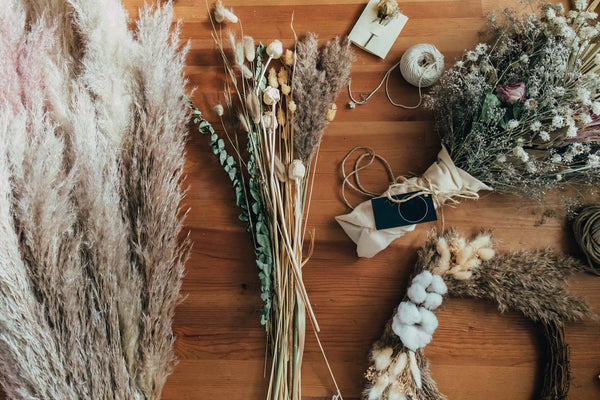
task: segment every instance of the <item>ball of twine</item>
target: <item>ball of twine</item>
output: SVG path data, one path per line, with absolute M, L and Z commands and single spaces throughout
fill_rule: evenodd
M 573 221 L 573 230 L 576 241 L 586 256 L 588 263 L 591 268 L 591 272 L 600 275 L 600 204 L 595 204 L 584 207 Z
M 409 48 L 403 55 L 400 62 L 400 71 L 405 80 L 414 86 L 422 88 L 431 86 L 439 80 L 443 72 L 444 66 L 444 56 L 434 45 L 422 43 L 423 44 L 417 44 Z

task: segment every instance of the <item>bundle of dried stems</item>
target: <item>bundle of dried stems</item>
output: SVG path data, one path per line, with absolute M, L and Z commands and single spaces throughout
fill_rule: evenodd
M 214 108 L 222 123 L 225 139 L 219 137 L 197 109 L 193 111 L 201 132 L 209 134 L 211 147 L 228 174 L 236 194 L 236 202 L 242 211 L 241 219 L 246 222 L 254 244 L 264 304 L 262 320 L 267 330 L 268 354 L 271 362 L 268 399 L 301 399 L 301 370 L 307 318 L 311 321 L 316 335 L 320 331 L 302 279 L 302 269 L 310 256 L 303 255 L 312 185 L 319 147 L 324 129 L 335 116 L 335 100 L 341 88 L 347 83 L 352 56 L 348 40 L 334 39 L 319 50 L 316 37 L 310 34 L 295 44 L 295 48 L 284 51 L 282 43 L 278 39 L 265 46 L 244 35 L 239 24 L 239 38 L 232 32 L 225 41 L 219 24 L 224 21 L 237 24 L 240 20 L 219 2 L 213 10 L 213 37 L 223 59 L 226 75 L 224 91 L 225 106 L 219 105 Z
M 182 72 L 185 51 L 178 50 L 178 33 L 170 33 L 172 10 L 170 5 L 141 12 L 134 32 L 128 31 L 128 18 L 119 0 L 56 0 L 44 1 L 7 0 L 0 8 L 0 193 L 0 367 L 2 385 L 10 399 L 158 399 L 174 363 L 172 321 L 188 249 L 187 241 L 177 240 L 182 227 L 179 205 L 183 193 L 180 187 L 186 129 L 186 97 Z

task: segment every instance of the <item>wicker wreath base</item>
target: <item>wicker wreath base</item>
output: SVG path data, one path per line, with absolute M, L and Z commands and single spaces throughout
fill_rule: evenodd
M 434 312 L 440 305 L 444 296 L 472 297 L 490 300 L 497 303 L 501 312 L 508 309 L 516 310 L 539 325 L 544 335 L 542 354 L 544 364 L 542 385 L 536 398 L 542 400 L 555 400 L 566 399 L 569 386 L 569 370 L 568 347 L 565 341 L 563 322 L 579 320 L 591 316 L 591 311 L 585 301 L 570 294 L 566 286 L 566 277 L 576 271 L 581 271 L 586 268 L 578 260 L 549 250 L 515 252 L 496 255 L 491 237 L 488 233 L 479 234 L 471 240 L 460 237 L 453 231 L 443 235 L 431 237 L 419 253 L 419 257 L 406 294 L 388 322 L 380 339 L 374 343 L 370 356 L 371 364 L 366 373 L 367 386 L 363 395 L 363 400 L 445 400 L 432 377 L 423 349 L 432 338 L 437 322 Z

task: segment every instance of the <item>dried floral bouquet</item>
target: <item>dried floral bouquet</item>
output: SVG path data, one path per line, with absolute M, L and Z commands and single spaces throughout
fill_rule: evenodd
M 600 180 L 600 56 L 600 25 L 597 20 L 597 0 L 588 5 L 586 0 L 576 0 L 574 10 L 566 12 L 561 4 L 540 6 L 540 13 L 533 13 L 523 18 L 506 9 L 500 18 L 490 17 L 486 43 L 479 44 L 448 70 L 428 100 L 434 112 L 440 137 L 455 164 L 495 190 L 515 192 L 536 197 L 542 195 L 545 189 L 573 183 L 599 184 Z
M 236 203 L 242 211 L 240 219 L 246 222 L 254 244 L 264 305 L 260 322 L 266 326 L 270 362 L 268 399 L 301 399 L 301 369 L 306 330 L 306 318 L 310 319 L 316 335 L 319 330 L 302 277 L 302 269 L 310 257 L 314 236 L 311 236 L 308 256 L 303 255 L 312 185 L 319 147 L 325 127 L 336 116 L 335 98 L 347 82 L 352 57 L 348 41 L 335 39 L 319 50 L 315 34 L 310 34 L 296 43 L 296 49 L 284 51 L 281 41 L 275 40 L 267 46 L 255 44 L 253 38 L 242 35 L 237 39 L 233 33 L 224 41 L 219 22 L 238 23 L 238 17 L 218 3 L 213 11 L 213 37 L 222 57 L 226 74 L 224 93 L 225 105 L 217 105 L 214 110 L 221 119 L 225 138 L 220 138 L 196 108 L 192 110 L 200 131 L 209 134 L 212 148 L 228 175 L 235 190 Z

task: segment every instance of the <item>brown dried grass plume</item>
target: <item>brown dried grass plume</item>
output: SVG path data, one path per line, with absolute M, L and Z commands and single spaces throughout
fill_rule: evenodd
M 320 143 L 325 129 L 328 125 L 327 112 L 333 105 L 341 89 L 347 84 L 353 57 L 350 47 L 350 41 L 346 38 L 341 40 L 337 38 L 329 42 L 319 51 L 316 34 L 310 33 L 297 43 L 296 63 L 294 68 L 293 99 L 297 106 L 294 116 L 294 146 L 298 157 L 305 162 L 309 162 Z
M 134 33 L 127 28 L 128 17 L 119 1 L 54 0 L 49 2 L 9 0 L 0 10 L 0 79 L 0 312 L 0 379 L 9 399 L 158 399 L 174 363 L 172 322 L 189 245 L 177 239 L 182 229 L 180 204 L 186 122 L 186 95 L 182 73 L 185 51 L 178 50 L 178 32 L 171 33 L 172 6 L 168 5 L 141 12 Z

